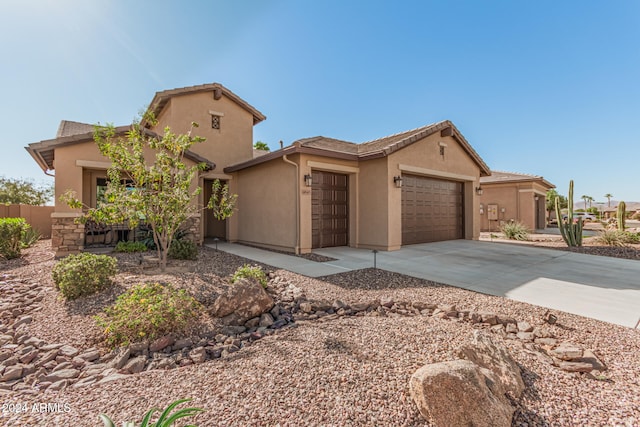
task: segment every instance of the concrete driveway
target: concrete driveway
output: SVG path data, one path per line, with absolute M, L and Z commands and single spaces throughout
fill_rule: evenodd
M 396 252 L 378 252 L 377 257 L 378 267 L 388 270 L 492 295 L 502 296 L 516 300 L 627 326 L 634 327 L 640 316 L 640 262 L 521 245 L 461 240 L 407 246 Z M 364 268 L 372 265 L 373 257 L 371 251 L 340 247 L 323 249 L 314 252 L 340 259 L 330 263 L 338 266 Z
M 633 328 L 640 317 L 640 261 L 617 259 L 521 245 L 463 240 L 450 241 L 406 246 L 400 250 L 392 252 L 377 252 L 377 267 L 387 270 L 488 294 L 501 296 L 541 306 L 598 319 Z M 373 266 L 373 253 L 369 250 L 341 247 L 320 249 L 313 252 L 338 259 L 324 264 L 239 245 L 223 243 L 219 249 L 312 277 L 334 274 Z

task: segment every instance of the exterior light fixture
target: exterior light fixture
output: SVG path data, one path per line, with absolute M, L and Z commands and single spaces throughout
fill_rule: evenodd
M 395 185 L 397 188 L 401 188 L 402 186 L 403 178 L 400 176 L 394 176 L 393 181 Z
M 534 196 L 535 201 L 538 201 L 539 200 L 539 196 L 535 195 L 537 196 Z
M 475 188 L 475 191 L 478 196 L 482 196 L 483 192 L 483 189 L 479 186 Z
M 311 187 L 312 185 L 312 175 L 308 174 L 307 174 L 305 175 L 304 176 L 304 180 L 305 184 L 307 187 Z

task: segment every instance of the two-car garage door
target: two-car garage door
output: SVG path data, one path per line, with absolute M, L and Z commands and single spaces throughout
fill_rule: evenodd
M 402 185 L 402 245 L 458 239 L 464 238 L 463 186 L 461 182 L 451 181 L 413 175 L 404 174 Z

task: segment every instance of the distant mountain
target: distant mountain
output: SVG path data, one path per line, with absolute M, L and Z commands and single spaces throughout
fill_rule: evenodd
M 625 201 L 627 211 L 640 210 L 640 202 Z M 604 210 L 609 209 L 609 204 L 606 200 L 603 202 L 592 202 L 591 207 L 601 208 Z M 585 209 L 585 203 L 582 199 L 574 201 L 574 209 Z M 611 199 L 611 209 L 617 209 L 619 201 Z M 588 209 L 589 205 L 587 202 L 586 206 Z

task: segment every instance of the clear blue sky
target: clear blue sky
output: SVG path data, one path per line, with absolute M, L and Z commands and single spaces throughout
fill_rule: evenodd
M 269 118 L 254 128 L 254 139 L 267 142 L 273 150 L 282 139 L 287 145 L 299 138 L 321 135 L 357 142 L 369 140 L 450 118 L 492 169 L 543 175 L 566 195 L 569 179 L 575 179 L 576 198 L 584 193 L 604 202 L 604 193 L 613 193 L 615 200 L 640 201 L 640 2 L 636 1 L 392 1 L 248 1 L 2 0 L 0 7 L 0 121 L 2 125 L 0 175 L 48 180 L 23 148 L 26 144 L 54 137 L 60 120 L 127 124 L 150 101 L 156 91 L 211 82 L 222 83 L 265 114 Z

